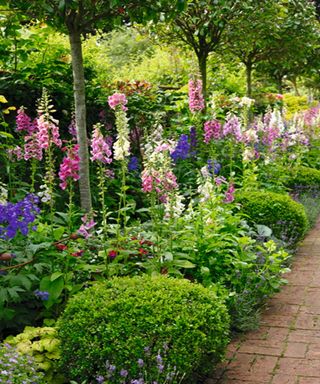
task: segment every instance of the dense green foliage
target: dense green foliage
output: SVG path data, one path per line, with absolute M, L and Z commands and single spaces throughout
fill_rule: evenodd
M 320 188 L 320 170 L 308 167 L 300 166 L 299 168 L 293 169 L 293 176 L 288 180 L 287 185 L 292 188 L 297 189 L 297 188 L 302 189 L 308 189 L 313 188 L 319 190 Z
M 240 193 L 237 197 L 237 201 L 241 204 L 242 210 L 250 222 L 266 225 L 272 229 L 274 236 L 291 244 L 295 244 L 302 239 L 308 227 L 308 220 L 303 206 L 300 204 L 294 201 L 287 195 L 270 192 L 262 192 L 250 192 Z
M 189 376 L 196 368 L 202 370 L 208 357 L 220 360 L 228 340 L 228 314 L 222 298 L 217 295 L 213 288 L 209 290 L 184 280 L 176 280 L 163 277 L 151 278 L 146 276 L 133 278 L 115 278 L 103 284 L 96 285 L 71 299 L 58 323 L 60 336 L 62 341 L 61 348 L 62 355 L 61 362 L 63 368 L 68 371 L 71 378 L 82 380 L 105 374 L 105 364 L 107 360 L 118 368 L 126 369 L 132 374 L 136 374 L 139 369 L 137 361 L 144 356 L 144 348 L 149 348 L 152 355 L 162 350 L 165 342 L 169 347 L 165 359 L 166 363 Z M 155 379 L 158 373 L 152 370 L 149 374 Z

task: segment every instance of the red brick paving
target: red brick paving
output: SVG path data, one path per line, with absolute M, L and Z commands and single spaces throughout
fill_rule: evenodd
M 268 302 L 268 306 L 261 318 L 261 325 L 258 330 L 249 332 L 230 343 L 227 354 L 226 362 L 219 367 L 204 384 L 320 384 L 320 219 L 316 226 L 308 235 L 299 249 L 291 267 L 291 272 L 287 274 L 288 285 L 286 286 Z

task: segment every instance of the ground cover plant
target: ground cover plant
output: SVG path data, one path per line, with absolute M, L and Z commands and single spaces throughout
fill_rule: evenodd
M 1 79 L 7 79 L 0 88 L 0 337 L 5 343 L 1 348 L 0 378 L 18 382 L 18 377 L 39 382 L 84 384 L 103 383 L 143 384 L 196 383 L 203 381 L 208 368 L 221 360 L 231 334 L 258 327 L 260 310 L 269 296 L 280 290 L 297 246 L 315 222 L 319 211 L 319 139 L 320 109 L 316 97 L 318 23 L 313 5 L 305 0 L 282 2 L 267 1 L 264 8 L 252 1 L 234 2 L 218 0 L 213 13 L 203 2 L 173 2 L 161 1 L 146 8 L 115 2 L 105 9 L 110 24 L 105 22 L 103 7 L 95 10 L 88 4 L 78 9 L 78 2 L 59 1 L 55 12 L 46 2 L 10 2 L 0 14 Z M 84 76 L 75 72 L 75 108 L 72 107 L 71 60 L 75 71 L 82 51 L 69 53 L 65 27 L 72 38 L 82 30 L 83 40 L 71 40 L 72 47 L 83 45 L 85 55 L 83 64 Z M 87 25 L 68 23 L 76 12 L 87 14 Z M 84 119 L 84 98 L 79 97 L 79 84 L 84 87 L 86 77 L 88 116 Z M 246 30 L 247 41 L 233 39 L 239 28 Z M 203 7 L 196 31 L 192 13 Z M 179 39 L 186 35 L 192 51 L 186 51 Z M 259 41 L 259 49 L 252 51 L 252 42 Z M 303 37 L 296 23 L 305 25 Z M 202 36 L 208 36 L 205 46 L 200 44 Z M 145 74 L 146 78 L 132 78 L 134 74 Z M 161 23 L 156 25 L 162 5 Z M 220 15 L 225 15 L 224 24 L 219 23 Z M 124 24 L 116 31 L 113 23 Z M 189 20 L 187 31 L 183 20 Z

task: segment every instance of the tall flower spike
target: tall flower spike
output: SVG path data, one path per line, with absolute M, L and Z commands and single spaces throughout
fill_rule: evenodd
M 19 131 L 24 131 L 28 133 L 29 135 L 36 130 L 36 126 L 31 122 L 31 118 L 25 113 L 25 108 L 22 106 L 21 106 L 18 111 L 16 118 L 16 130 Z
M 188 158 L 190 154 L 190 147 L 189 136 L 185 134 L 181 134 L 183 135 L 180 135 L 178 142 L 174 150 L 171 154 L 172 159 L 176 162 L 177 160 L 181 159 L 183 160 Z
M 58 126 L 52 122 L 47 120 L 46 119 L 45 115 L 41 115 L 37 120 L 38 127 L 38 131 L 37 134 L 40 147 L 40 148 L 44 149 L 48 149 L 52 141 L 56 146 L 60 147 L 62 146 L 62 142 L 60 138 Z
M 191 112 L 194 113 L 198 112 L 204 109 L 205 106 L 203 97 L 202 88 L 202 82 L 199 78 L 198 80 L 189 80 L 189 107 Z
M 63 161 L 60 166 L 59 177 L 61 181 L 60 186 L 63 190 L 67 188 L 67 184 L 69 179 L 73 179 L 75 181 L 79 180 L 79 168 L 80 158 L 78 152 L 79 148 L 79 144 L 74 146 L 67 149 L 67 155 L 68 156 L 64 157 Z
M 221 125 L 219 121 L 217 120 L 213 120 L 205 122 L 204 127 L 204 142 L 208 144 L 211 140 L 219 140 L 221 137 Z
M 234 136 L 237 141 L 241 141 L 242 139 L 241 124 L 237 116 L 233 115 L 229 114 L 231 115 L 228 115 L 227 120 L 224 125 L 223 128 L 223 136 L 226 136 L 230 134 Z
M 130 155 L 130 149 L 129 132 L 128 119 L 125 112 L 128 109 L 124 106 L 128 103 L 125 95 L 120 93 L 116 93 L 109 97 L 108 100 L 109 106 L 113 109 L 115 109 L 116 122 L 117 134 L 117 139 L 113 146 L 114 152 L 114 160 L 123 160 Z
M 42 151 L 42 147 L 40 145 L 38 127 L 36 118 L 33 123 L 34 131 L 29 133 L 29 134 L 24 137 L 25 144 L 24 145 L 24 158 L 26 161 L 30 159 L 33 159 L 42 160 L 43 155 Z
M 112 161 L 112 154 L 111 150 L 107 141 L 103 136 L 101 132 L 101 130 L 102 124 L 99 123 L 94 126 L 94 129 L 91 144 L 91 160 L 101 162 L 105 164 L 110 164 Z

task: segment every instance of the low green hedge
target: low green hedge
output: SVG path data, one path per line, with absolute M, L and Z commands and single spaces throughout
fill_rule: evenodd
M 295 201 L 288 195 L 271 192 L 257 191 L 238 193 L 236 200 L 242 205 L 242 210 L 247 217 L 249 222 L 253 223 L 266 225 L 272 229 L 274 236 L 284 241 L 289 245 L 294 245 L 304 237 L 309 225 L 305 210 L 302 204 Z
M 131 278 L 115 278 L 107 282 L 98 284 L 77 295 L 71 299 L 57 324 L 61 341 L 61 367 L 69 379 L 90 381 L 98 376 L 106 377 L 106 363 L 115 366 L 112 383 L 122 383 L 124 379 L 119 377 L 120 369 L 128 371 L 127 382 L 141 375 L 141 358 L 148 373 L 148 382 L 165 382 L 168 369 L 176 368 L 176 372 L 184 373 L 186 382 L 191 383 L 190 378 L 195 370 L 204 368 L 210 360 L 212 370 L 212 360 L 219 361 L 222 357 L 228 342 L 229 318 L 224 300 L 212 290 L 186 280 L 166 278 L 162 276 L 152 278 L 144 276 Z M 163 373 L 159 372 L 159 354 L 163 360 Z
M 292 188 L 310 189 L 311 188 L 320 190 L 320 170 L 308 167 L 300 166 L 300 167 L 294 170 L 293 173 L 294 175 L 288 180 L 287 185 Z

